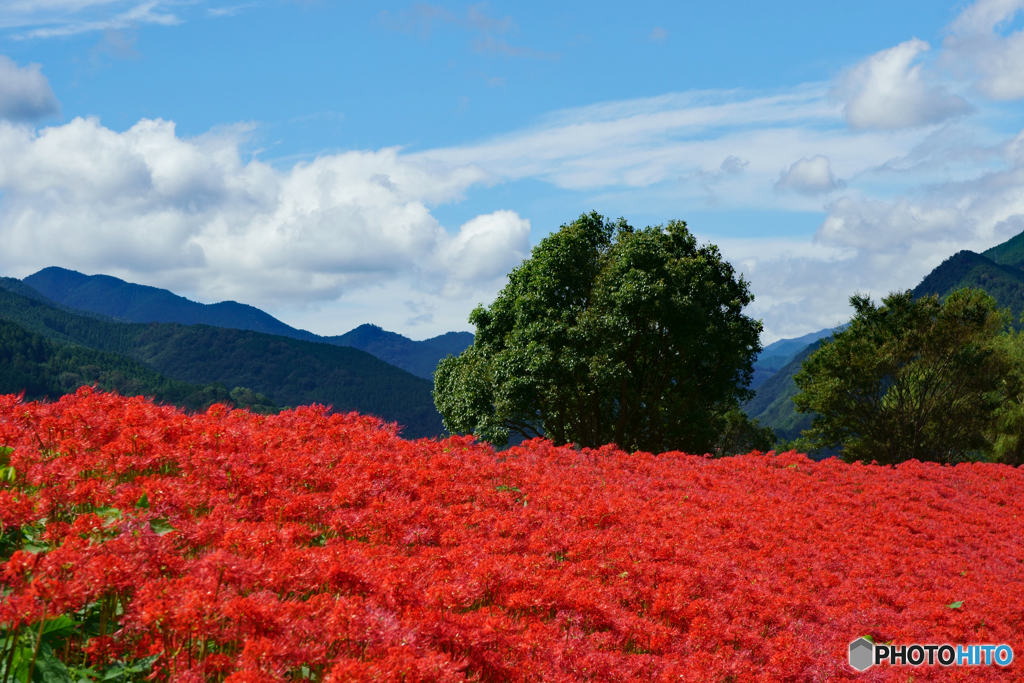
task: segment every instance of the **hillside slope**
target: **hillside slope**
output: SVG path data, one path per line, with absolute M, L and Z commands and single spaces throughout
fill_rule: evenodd
M 964 287 L 980 288 L 995 298 L 1000 307 L 1009 308 L 1012 313 L 1015 327 L 1021 328 L 1020 318 L 1024 310 L 1024 272 L 1010 263 L 998 263 L 984 255 L 965 250 L 957 253 L 947 259 L 926 276 L 913 291 L 915 298 L 935 294 L 944 297 L 957 289 Z M 1003 256 L 1007 261 L 1016 262 L 1012 243 L 1019 237 L 985 252 Z
M 803 361 L 821 346 L 825 339 L 820 339 L 807 346 L 782 368 L 759 387 L 754 398 L 742 407 L 751 418 L 759 419 L 761 425 L 771 427 L 780 439 L 791 440 L 799 437 L 802 431 L 810 427 L 814 415 L 797 413 L 791 399 L 799 392 L 792 377 L 801 369 Z
M 434 407 L 431 393 L 432 383 L 386 363 L 365 352 L 352 348 L 297 340 L 252 331 L 170 323 L 121 323 L 98 320 L 57 309 L 43 302 L 0 289 L 0 319 L 15 323 L 29 332 L 62 344 L 75 344 L 133 359 L 174 380 L 196 384 L 219 382 L 228 387 L 245 387 L 263 394 L 279 405 L 297 405 L 317 402 L 332 405 L 339 411 L 355 410 L 400 423 L 407 438 L 416 438 L 444 433 L 441 418 Z
M 769 379 L 777 373 L 796 356 L 817 340 L 831 335 L 833 331 L 831 327 L 796 338 L 781 339 L 764 347 L 754 363 L 754 374 L 750 385 L 751 389 L 757 389 Z
M 74 392 L 81 386 L 96 386 L 105 391 L 115 391 L 123 396 L 147 396 L 160 403 L 170 404 L 191 410 L 202 410 L 216 402 L 230 403 L 262 412 L 276 412 L 277 406 L 264 400 L 254 403 L 237 400 L 246 396 L 245 390 L 231 393 L 221 384 L 194 385 L 167 378 L 139 362 L 114 353 L 99 351 L 76 345 L 62 345 L 26 330 L 15 323 L 0 319 L 0 394 L 23 394 L 26 400 L 52 399 Z
M 130 283 L 107 275 L 88 275 L 58 267 L 48 267 L 24 278 L 23 282 L 50 299 L 71 308 L 99 313 L 128 322 L 143 322 L 179 323 L 185 325 L 202 324 L 261 332 L 305 340 L 315 340 L 317 335 L 293 328 L 257 308 L 232 301 L 209 304 L 195 302 L 164 289 Z
M 1011 266 L 1020 269 L 1024 270 L 1024 232 L 1016 236 L 983 252 L 982 255 L 998 264 Z
M 231 301 L 209 304 L 198 303 L 164 289 L 130 283 L 107 275 L 88 275 L 58 267 L 48 267 L 25 278 L 23 283 L 41 294 L 48 303 L 101 315 L 105 318 L 136 323 L 177 323 L 185 325 L 203 324 L 218 327 L 260 332 L 301 340 L 357 348 L 422 378 L 431 379 L 439 361 L 448 355 L 460 353 L 473 343 L 473 334 L 466 332 L 453 332 L 423 341 L 416 341 L 373 325 L 363 325 L 343 335 L 321 337 L 308 331 L 294 328 L 255 307 Z M 24 295 L 34 298 L 29 292 L 19 291 Z
M 432 380 L 434 371 L 440 360 L 448 355 L 458 355 L 472 344 L 474 336 L 468 332 L 450 332 L 434 338 L 418 342 L 393 332 L 386 331 L 376 325 L 364 324 L 343 335 L 321 338 L 324 342 L 356 348 L 367 352 L 384 361 L 408 371 L 415 375 Z

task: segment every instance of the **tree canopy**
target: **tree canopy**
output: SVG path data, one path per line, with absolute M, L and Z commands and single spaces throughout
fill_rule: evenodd
M 726 415 L 752 394 L 748 389 L 762 325 L 741 312 L 753 299 L 747 284 L 711 245 L 700 246 L 681 220 L 637 231 L 622 219 L 612 221 L 592 212 L 565 226 L 536 245 L 531 256 L 509 274 L 509 282 L 490 307 L 478 306 L 469 318 L 476 327 L 475 344 L 462 354 L 443 359 L 435 374 L 435 402 L 450 432 L 473 433 L 496 444 L 505 444 L 511 432 L 526 438 L 543 435 L 558 444 L 571 443 L 591 447 L 611 443 L 633 450 L 712 452 L 726 424 Z
M 953 462 L 981 457 L 990 452 L 1000 413 L 1008 423 L 1015 417 L 1001 408 L 1007 395 L 1017 393 L 1013 364 L 1004 333 L 1009 323 L 1009 313 L 997 310 L 994 299 L 980 290 L 960 289 L 941 301 L 935 296 L 914 299 L 912 292 L 892 293 L 877 307 L 867 296 L 855 295 L 849 299 L 856 312 L 848 328 L 837 333 L 808 358 L 794 379 L 801 392 L 792 399 L 801 413 L 817 413 L 812 426 L 803 434 L 812 447 L 843 448 L 843 458 L 889 464 L 910 460 Z M 1017 444 L 1006 443 L 1004 449 L 1013 451 Z

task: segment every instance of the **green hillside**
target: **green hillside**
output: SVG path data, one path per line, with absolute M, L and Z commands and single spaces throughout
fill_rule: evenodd
M 1000 307 L 1008 307 L 1013 315 L 1014 325 L 1019 328 L 1021 316 L 1024 311 L 1024 272 L 1009 262 L 1017 262 L 1018 249 L 1024 245 L 1019 236 L 984 253 L 1007 259 L 1006 263 L 997 263 L 987 256 L 968 251 L 961 251 L 947 259 L 924 278 L 913 291 L 915 298 L 935 294 L 944 297 L 959 288 L 968 287 L 983 289 L 995 299 Z
M 257 308 L 231 301 L 209 304 L 194 302 L 168 290 L 131 283 L 107 275 L 88 275 L 58 267 L 48 267 L 29 276 L 23 281 L 4 278 L 0 286 L 58 308 L 89 317 L 135 323 L 179 323 L 185 325 L 203 325 L 259 332 L 302 340 L 356 348 L 420 377 L 431 380 L 439 360 L 450 354 L 458 355 L 473 343 L 473 334 L 466 332 L 451 332 L 425 341 L 416 341 L 373 325 L 364 324 L 343 335 L 323 337 L 290 326 Z
M 355 410 L 401 424 L 405 437 L 416 438 L 444 433 L 440 418 L 432 402 L 432 382 L 419 378 L 357 349 L 292 339 L 244 330 L 162 323 L 134 324 L 97 320 L 65 311 L 7 290 L 0 290 L 0 320 L 14 322 L 29 332 L 61 345 L 74 344 L 132 359 L 169 378 L 192 384 L 220 383 L 227 387 L 246 387 L 263 394 L 278 405 L 329 404 L 339 411 Z
M 96 386 L 105 391 L 115 391 L 124 396 L 146 395 L 160 403 L 167 403 L 193 410 L 201 410 L 216 402 L 232 403 L 239 407 L 247 407 L 266 412 L 277 412 L 277 406 L 244 390 L 229 393 L 223 385 L 218 383 L 201 386 L 170 379 L 133 360 L 113 353 L 98 351 L 75 345 L 62 345 L 26 330 L 15 323 L 0 320 L 0 394 L 25 392 L 26 400 L 54 399 L 77 390 L 81 386 Z
M 364 324 L 343 335 L 322 338 L 328 343 L 357 348 L 367 352 L 384 361 L 408 371 L 415 375 L 432 380 L 434 371 L 440 360 L 448 355 L 458 355 L 473 344 L 473 335 L 468 332 L 450 332 L 441 336 L 417 342 L 398 334 L 384 330 L 376 325 Z
M 809 428 L 813 419 L 813 415 L 797 413 L 791 399 L 799 392 L 792 377 L 800 370 L 804 360 L 820 347 L 824 340 L 820 340 L 809 345 L 759 387 L 754 398 L 742 407 L 748 416 L 759 420 L 761 425 L 771 427 L 780 439 L 791 440 L 799 437 L 802 430 Z
M 981 254 L 997 264 L 1010 266 L 1024 270 L 1024 231 L 1022 233 L 1001 244 L 982 252 Z
M 127 322 L 155 322 L 178 323 L 186 325 L 203 324 L 256 331 L 307 340 L 315 340 L 317 335 L 293 328 L 255 307 L 231 301 L 208 305 L 192 301 L 166 290 L 132 283 L 107 275 L 88 275 L 58 267 L 48 267 L 25 278 L 24 283 L 50 299 L 70 308 L 97 313 Z

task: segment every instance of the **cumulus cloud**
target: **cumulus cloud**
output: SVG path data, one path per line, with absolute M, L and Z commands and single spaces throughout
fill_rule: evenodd
M 41 72 L 41 64 L 31 64 L 25 67 L 20 67 L 6 55 L 0 55 L 0 118 L 21 122 L 37 120 L 60 115 L 60 104 L 47 79 Z
M 403 281 L 406 290 L 437 298 L 493 296 L 505 274 L 529 252 L 529 222 L 508 210 L 475 217 L 451 234 L 431 215 L 430 206 L 460 198 L 467 188 L 487 178 L 480 169 L 413 162 L 394 149 L 326 155 L 281 172 L 257 160 L 244 161 L 238 147 L 246 132 L 238 128 L 187 140 L 177 136 L 173 122 L 144 120 L 122 134 L 103 127 L 97 120 L 77 118 L 67 124 L 38 130 L 0 122 L 0 238 L 6 246 L 0 255 L 0 269 L 21 276 L 47 265 L 61 265 L 89 272 L 102 272 L 198 295 L 205 300 L 236 299 L 268 307 L 333 300 L 357 290 Z
M 929 49 L 928 43 L 915 38 L 871 56 L 846 72 L 833 93 L 846 103 L 844 109 L 848 124 L 855 130 L 874 128 L 893 129 L 938 123 L 971 110 L 970 105 L 961 97 L 949 93 L 943 86 L 928 84 L 922 73 L 922 65 L 913 63 L 919 54 Z
M 816 155 L 810 158 L 803 158 L 793 163 L 789 168 L 782 171 L 779 178 L 774 187 L 778 191 L 792 190 L 807 195 L 815 195 L 827 193 L 845 186 L 843 182 L 836 179 L 833 174 L 828 157 L 821 155 Z

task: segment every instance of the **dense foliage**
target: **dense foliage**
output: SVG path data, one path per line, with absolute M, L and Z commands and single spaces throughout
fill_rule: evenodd
M 329 404 L 342 411 L 357 410 L 400 423 L 409 438 L 443 434 L 441 419 L 433 404 L 430 381 L 412 375 L 356 349 L 304 341 L 250 331 L 196 325 L 119 323 L 78 315 L 0 288 L 0 319 L 16 323 L 28 331 L 64 345 L 72 344 L 114 354 L 141 363 L 156 372 L 180 382 L 205 386 L 215 382 L 226 387 L 246 387 L 279 405 Z
M 441 362 L 435 375 L 435 401 L 449 431 L 471 432 L 498 444 L 505 443 L 511 431 L 526 437 L 544 435 L 557 444 L 574 443 L 589 447 L 613 442 L 627 449 L 712 451 L 725 425 L 723 417 L 751 394 L 745 388 L 751 380 L 753 359 L 760 350 L 760 323 L 743 315 L 742 309 L 753 300 L 746 283 L 711 245 L 699 246 L 682 221 L 636 231 L 622 219 L 613 223 L 594 213 L 585 215 L 541 241 L 527 260 L 509 274 L 509 282 L 489 308 L 478 307 L 469 318 L 477 329 L 473 348 Z
M 810 461 L 799 455 L 754 454 L 725 459 L 555 447 L 540 439 L 499 454 L 462 436 L 438 441 L 403 441 L 374 419 L 307 408 L 267 417 L 217 406 L 198 416 L 85 389 L 54 404 L 22 404 L 14 396 L 0 397 L 0 586 L 0 668 L 45 670 L 53 681 L 79 680 L 242 681 L 764 681 L 894 680 L 886 666 L 859 675 L 846 666 L 847 643 L 864 634 L 883 642 L 1007 643 L 1022 653 L 1024 617 L 1024 472 L 999 464 L 904 464 L 895 468 Z M 914 680 L 1005 680 L 1012 670 L 919 668 L 911 670 Z
M 912 459 L 945 462 L 981 457 L 990 447 L 997 413 L 1006 395 L 1017 391 L 1006 383 L 1014 366 L 999 341 L 1008 323 L 1008 313 L 997 311 L 994 299 L 979 290 L 962 289 L 950 294 L 942 303 L 934 296 L 915 299 L 911 291 L 889 294 L 878 307 L 867 296 L 855 295 L 850 299 L 856 313 L 848 328 L 838 332 L 805 361 L 794 379 L 801 392 L 792 399 L 801 412 L 816 413 L 812 426 L 803 434 L 815 447 L 843 447 L 843 458 L 892 464 Z

